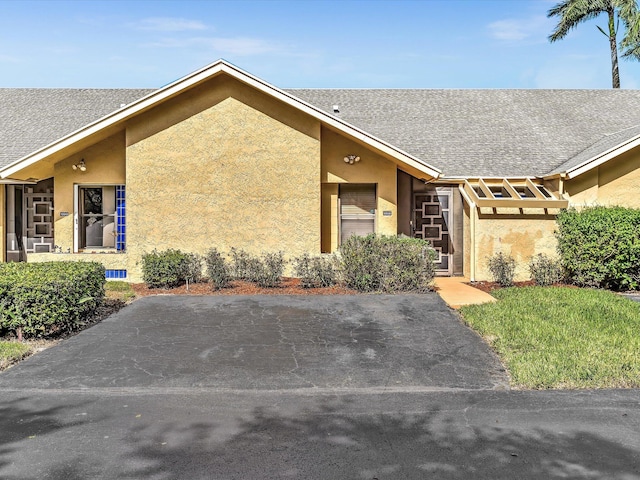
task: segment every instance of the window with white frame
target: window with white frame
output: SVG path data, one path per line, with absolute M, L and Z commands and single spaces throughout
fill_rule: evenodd
M 77 186 L 77 243 L 78 249 L 100 248 L 124 251 L 126 242 L 125 189 L 124 185 L 106 185 L 98 186 Z

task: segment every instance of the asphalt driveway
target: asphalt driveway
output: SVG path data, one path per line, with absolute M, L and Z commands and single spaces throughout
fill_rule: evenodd
M 416 296 L 292 297 L 158 297 L 141 299 L 107 320 L 0 374 L 0 478 L 10 480 L 129 479 L 133 480 L 216 479 L 407 480 L 431 478 L 456 480 L 477 479 L 589 479 L 640 480 L 640 394 L 636 391 L 525 392 L 505 389 L 506 378 L 495 358 L 476 335 L 465 327 L 435 294 Z
M 41 353 L 0 375 L 0 387 L 48 388 L 147 387 L 157 388 L 202 387 L 221 389 L 299 389 L 433 387 L 487 389 L 504 387 L 509 383 L 498 360 L 477 335 L 465 326 L 436 294 L 423 295 L 315 296 L 161 296 L 142 298 L 110 318 L 53 348 Z

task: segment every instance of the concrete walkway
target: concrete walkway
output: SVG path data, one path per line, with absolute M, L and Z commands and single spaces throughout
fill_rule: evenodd
M 465 305 L 488 303 L 497 301 L 494 297 L 487 293 L 468 285 L 469 279 L 464 277 L 436 277 L 435 281 L 436 291 L 445 302 L 452 308 L 457 309 Z

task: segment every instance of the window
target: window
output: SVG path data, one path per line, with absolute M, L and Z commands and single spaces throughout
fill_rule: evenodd
M 340 184 L 340 239 L 342 243 L 348 239 L 352 235 L 364 236 L 375 232 L 376 194 L 376 184 Z
M 97 248 L 114 249 L 118 251 L 125 251 L 126 224 L 125 219 L 125 185 L 114 185 L 110 186 L 80 186 L 77 191 L 78 205 L 78 248 Z

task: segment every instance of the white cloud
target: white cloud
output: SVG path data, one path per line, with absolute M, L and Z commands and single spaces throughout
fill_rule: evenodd
M 487 26 L 490 36 L 498 40 L 503 41 L 514 42 L 526 40 L 533 38 L 538 40 L 545 39 L 552 29 L 552 21 L 543 16 L 534 16 L 527 19 L 507 19 L 495 21 Z
M 181 18 L 163 17 L 149 17 L 131 25 L 135 28 L 141 30 L 172 32 L 177 31 L 186 31 L 203 30 L 208 29 L 206 25 L 200 21 Z

